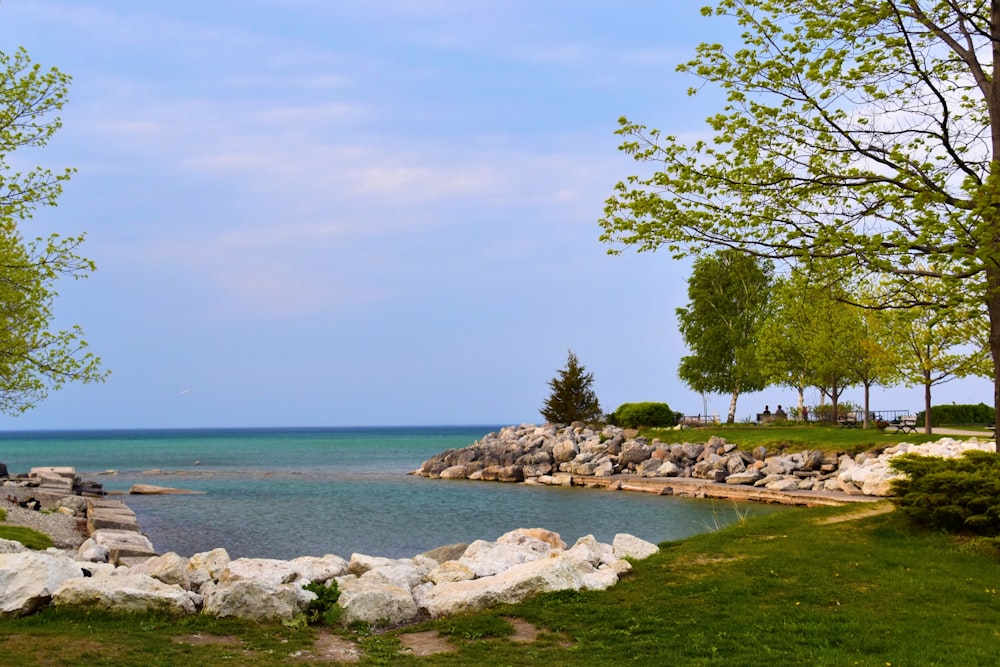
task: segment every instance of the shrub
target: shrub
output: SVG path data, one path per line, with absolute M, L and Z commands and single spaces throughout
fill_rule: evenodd
M 339 621 L 342 609 L 337 603 L 339 599 L 340 592 L 336 581 L 332 581 L 328 587 L 321 582 L 313 582 L 306 584 L 303 588 L 316 594 L 317 598 L 309 603 L 306 613 L 307 622 L 311 625 L 316 624 L 336 625 Z
M 904 514 L 920 525 L 952 532 L 967 532 L 988 536 L 1000 536 L 1000 454 L 975 450 L 969 450 L 962 457 L 948 459 L 907 454 L 892 459 L 891 466 L 909 477 L 893 481 L 894 501 Z
M 956 404 L 932 406 L 931 411 L 931 421 L 933 427 L 947 424 L 992 424 L 995 420 L 995 409 L 983 403 L 977 404 Z M 923 423 L 925 412 L 921 411 L 917 415 L 917 423 Z
M 653 427 L 667 427 L 676 425 L 683 414 L 673 412 L 666 403 L 648 402 L 626 403 L 618 407 L 609 417 L 612 424 L 626 428 Z

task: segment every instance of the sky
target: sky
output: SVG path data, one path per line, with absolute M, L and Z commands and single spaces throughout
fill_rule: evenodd
M 594 389 L 606 411 L 626 402 L 661 401 L 686 414 L 727 412 L 729 397 L 696 395 L 677 379 L 678 361 L 686 352 L 674 312 L 685 304 L 690 264 L 661 253 L 607 255 L 598 221 L 615 184 L 640 168 L 618 149 L 617 120 L 622 115 L 680 137 L 705 137 L 705 118 L 719 109 L 723 97 L 709 88 L 687 95 L 700 81 L 674 71 L 703 42 L 730 41 L 738 32 L 723 19 L 701 17 L 698 2 L 651 0 L 220 0 L 193 2 L 186 0 L 1 0 L 0 52 L 25 47 L 33 61 L 73 76 L 62 128 L 46 148 L 16 153 L 23 164 L 77 169 L 55 208 L 41 210 L 22 226 L 26 235 L 88 235 L 81 252 L 99 267 L 87 280 L 59 283 L 55 326 L 78 325 L 111 374 L 105 384 L 68 385 L 22 416 L 0 416 L 0 429 L 413 425 L 537 423 L 552 380 L 572 352 L 594 377 Z M 992 385 L 984 380 L 960 380 L 934 388 L 934 403 L 991 403 Z M 873 392 L 873 409 L 920 410 L 923 388 L 897 387 Z M 738 419 L 797 400 L 792 390 L 774 388 L 739 398 Z M 860 403 L 861 390 L 848 390 L 843 398 Z

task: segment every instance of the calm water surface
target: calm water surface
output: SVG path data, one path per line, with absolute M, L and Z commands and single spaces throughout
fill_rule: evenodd
M 445 544 L 495 538 L 517 527 L 542 527 L 559 532 L 568 544 L 589 533 L 609 543 L 617 532 L 627 532 L 654 542 L 677 539 L 731 522 L 740 514 L 777 511 L 776 507 L 601 490 L 431 479 L 406 474 L 431 456 L 449 448 L 467 446 L 499 426 L 462 427 L 143 430 L 8 432 L 0 435 L 0 459 L 13 473 L 26 472 L 33 466 L 73 465 L 79 474 L 102 483 L 107 491 L 126 491 L 133 483 L 155 484 L 207 492 L 203 495 L 129 496 L 121 498 L 136 512 L 143 529 L 159 552 L 174 551 L 184 556 L 224 546 L 232 557 L 246 556 L 279 558 L 332 553 L 348 558 L 354 553 L 405 558 Z

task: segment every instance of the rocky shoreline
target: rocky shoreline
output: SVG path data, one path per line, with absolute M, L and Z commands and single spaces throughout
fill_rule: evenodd
M 306 611 L 316 594 L 303 588 L 312 582 L 339 588 L 343 623 L 359 621 L 375 625 L 398 625 L 426 618 L 482 609 L 503 602 L 517 602 L 539 593 L 558 590 L 601 590 L 612 586 L 631 569 L 630 561 L 657 553 L 657 546 L 628 534 L 618 534 L 609 545 L 587 535 L 568 547 L 559 535 L 541 528 L 513 530 L 494 541 L 449 545 L 410 558 L 394 559 L 352 553 L 349 561 L 332 554 L 285 559 L 233 558 L 222 548 L 184 558 L 174 553 L 156 554 L 128 507 L 75 477 L 71 469 L 40 469 L 35 480 L 19 480 L 4 486 L 8 525 L 24 525 L 52 536 L 59 548 L 31 552 L 18 542 L 0 540 L 0 617 L 23 615 L 50 604 L 130 612 L 201 613 L 255 620 L 289 620 Z M 465 448 L 449 450 L 427 460 L 415 474 L 441 479 L 460 479 L 596 487 L 628 491 L 805 505 L 874 501 L 884 498 L 896 473 L 889 466 L 890 458 L 906 451 L 948 458 L 970 449 L 995 450 L 994 442 L 942 440 L 924 445 L 900 444 L 856 456 L 813 451 L 773 455 L 760 447 L 748 453 L 715 436 L 704 443 L 668 444 L 611 426 L 598 430 L 576 423 L 568 427 L 524 425 L 504 428 Z M 27 494 L 44 497 L 48 514 L 19 506 Z M 178 491 L 151 486 L 152 492 Z
M 703 443 L 669 444 L 640 437 L 637 431 L 608 426 L 598 429 L 577 422 L 571 426 L 541 425 L 509 426 L 488 435 L 468 447 L 448 450 L 426 460 L 414 474 L 437 479 L 459 479 L 567 486 L 579 486 L 651 492 L 666 495 L 720 498 L 799 505 L 812 505 L 881 500 L 890 494 L 891 481 L 900 475 L 890 468 L 891 457 L 911 451 L 930 456 L 954 457 L 969 449 L 996 450 L 994 441 L 944 439 L 921 445 L 900 443 L 856 456 L 813 450 L 787 454 L 769 452 L 761 446 L 747 452 L 715 435 Z
M 258 621 L 289 621 L 306 612 L 317 594 L 304 588 L 310 583 L 337 586 L 343 623 L 362 622 L 374 625 L 399 625 L 426 618 L 477 610 L 501 603 L 514 603 L 543 592 L 562 590 L 601 590 L 614 585 L 631 568 L 630 559 L 641 559 L 659 551 L 657 546 L 628 534 L 617 534 L 611 544 L 602 544 L 588 534 L 569 547 L 558 534 L 541 528 L 513 530 L 493 541 L 478 540 L 470 544 L 447 545 L 410 558 L 392 559 L 355 553 L 347 560 L 331 554 L 283 560 L 260 558 L 232 558 L 221 548 L 184 558 L 173 552 L 157 555 L 137 524 L 134 513 L 120 501 L 101 496 L 97 490 L 83 485 L 70 468 L 33 470 L 26 478 L 5 481 L 7 524 L 27 526 L 52 536 L 58 546 L 39 553 L 11 540 L 0 540 L 0 618 L 29 614 L 49 605 L 132 613 L 163 612 L 180 615 L 200 613 Z M 165 487 L 144 487 L 137 492 L 178 492 Z M 45 512 L 25 507 L 42 505 L 36 497 L 45 498 Z M 88 487 L 90 498 L 72 492 Z

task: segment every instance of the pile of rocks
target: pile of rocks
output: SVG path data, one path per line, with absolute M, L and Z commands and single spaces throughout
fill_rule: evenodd
M 631 566 L 627 558 L 642 559 L 659 550 L 655 545 L 625 533 L 615 537 L 612 544 L 599 543 L 592 535 L 581 538 L 569 549 L 557 533 L 541 529 L 517 529 L 495 540 L 443 547 L 412 558 L 392 559 L 355 554 L 347 561 L 334 555 L 283 560 L 251 558 L 230 559 L 225 549 L 217 549 L 185 558 L 171 552 L 125 566 L 84 560 L 95 556 L 82 548 L 74 555 L 54 550 L 35 552 L 24 549 L 19 543 L 2 541 L 0 552 L 0 617 L 30 614 L 46 604 L 128 612 L 200 613 L 253 620 L 290 619 L 304 610 L 316 596 L 303 588 L 308 582 L 338 583 L 344 624 L 359 621 L 380 625 L 395 625 L 423 618 L 481 609 L 500 603 L 515 603 L 542 592 L 572 589 L 598 590 L 613 586 Z
M 526 425 L 506 427 L 465 448 L 448 450 L 427 460 L 414 474 L 435 478 L 537 483 L 554 485 L 593 485 L 591 480 L 621 476 L 636 478 L 701 480 L 708 483 L 761 488 L 779 492 L 810 491 L 872 496 L 889 496 L 891 480 L 899 475 L 888 466 L 891 457 L 910 451 L 931 456 L 956 456 L 969 449 L 995 450 L 995 442 L 959 441 L 947 438 L 926 445 L 898 444 L 879 451 L 853 456 L 816 450 L 773 455 L 760 446 L 749 453 L 715 435 L 703 443 L 669 444 L 641 437 L 635 432 L 608 425 L 599 431 L 579 423 L 567 427 Z M 705 495 L 705 485 L 678 485 L 669 487 L 671 494 Z

